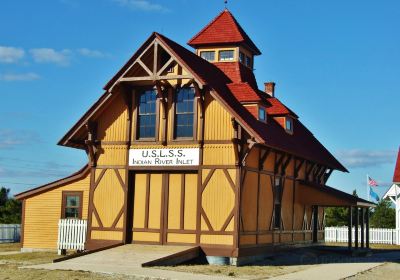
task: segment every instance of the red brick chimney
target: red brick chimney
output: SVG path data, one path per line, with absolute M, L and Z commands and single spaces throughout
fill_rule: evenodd
M 273 82 L 266 82 L 265 84 L 264 82 L 265 90 L 264 88 L 265 93 L 266 93 L 272 97 L 275 97 L 275 83 Z

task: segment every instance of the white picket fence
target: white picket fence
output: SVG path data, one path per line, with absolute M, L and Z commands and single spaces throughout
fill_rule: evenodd
M 369 242 L 379 244 L 395 244 L 400 245 L 400 230 L 393 229 L 379 228 L 370 228 L 369 233 Z M 348 242 L 348 227 L 325 227 L 325 242 Z M 352 242 L 356 241 L 355 240 L 355 229 L 353 226 L 352 231 Z M 358 239 L 360 243 L 361 240 L 361 229 L 359 226 L 358 235 Z M 365 233 L 366 229 L 364 229 L 364 236 L 366 236 Z
M 20 235 L 21 225 L 19 224 L 0 224 L 0 243 L 10 243 L 19 242 L 20 240 Z
M 60 219 L 58 225 L 58 241 L 57 243 L 59 256 L 62 252 L 62 250 L 80 250 L 80 251 L 84 250 L 85 240 L 86 242 L 87 226 L 87 220 L 75 219 Z

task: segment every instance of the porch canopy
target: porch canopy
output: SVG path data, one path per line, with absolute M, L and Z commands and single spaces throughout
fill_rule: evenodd
M 298 180 L 298 186 L 295 192 L 295 201 L 305 205 L 312 205 L 314 209 L 313 214 L 313 224 L 314 222 L 313 231 L 314 229 L 313 236 L 317 235 L 316 227 L 317 228 L 316 222 L 318 219 L 318 207 L 348 207 L 348 249 L 352 252 L 352 229 L 354 225 L 354 249 L 358 251 L 359 245 L 359 225 L 361 226 L 360 231 L 360 242 L 361 248 L 369 248 L 369 207 L 375 207 L 376 204 L 339 190 L 325 185 Z M 317 238 L 314 238 L 314 242 L 316 242 Z
M 375 207 L 376 204 L 347 193 L 341 191 L 337 189 L 330 187 L 326 185 L 322 185 L 314 183 L 306 182 L 302 180 L 299 180 L 299 184 L 296 193 L 296 201 L 303 204 L 310 205 L 320 206 L 325 207 L 365 207 Z

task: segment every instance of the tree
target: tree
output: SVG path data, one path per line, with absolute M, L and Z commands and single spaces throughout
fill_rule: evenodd
M 325 209 L 325 225 L 329 227 L 332 226 L 348 226 L 348 207 L 328 207 L 326 208 Z M 353 225 L 356 217 L 355 214 L 355 210 L 352 214 L 353 223 Z M 352 195 L 358 197 L 356 190 L 353 190 Z M 361 222 L 361 213 L 359 213 L 359 219 Z
M 375 208 L 371 215 L 370 224 L 372 228 L 395 228 L 395 209 L 391 208 L 390 205 L 391 207 L 390 201 L 385 200 L 381 200 Z
M 12 198 L 9 198 L 9 194 L 10 190 L 4 187 L 0 187 L 0 224 L 16 224 L 21 223 L 21 215 L 22 207 L 21 202 Z
M 329 207 L 325 208 L 325 210 L 326 215 L 325 216 L 325 225 L 329 227 L 336 226 L 347 226 L 348 222 L 348 208 L 344 207 Z

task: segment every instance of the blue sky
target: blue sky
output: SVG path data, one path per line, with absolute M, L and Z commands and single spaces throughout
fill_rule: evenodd
M 60 178 L 79 169 L 87 161 L 85 153 L 79 150 L 57 146 L 57 142 L 100 95 L 104 85 L 153 31 L 157 31 L 184 45 L 195 34 L 224 8 L 223 0 L 196 1 L 182 0 L 159 1 L 141 0 L 53 0 L 29 1 L 2 0 L 0 12 L 0 132 L 0 185 L 10 187 L 13 194 Z M 305 124 L 326 147 L 347 166 L 351 174 L 335 172 L 328 183 L 350 193 L 354 188 L 365 198 L 367 173 L 383 185 L 377 192 L 382 194 L 391 181 L 400 137 L 398 115 L 400 100 L 399 80 L 400 74 L 400 38 L 398 31 L 400 24 L 400 1 L 347 0 L 327 1 L 314 0 L 246 1 L 231 0 L 228 7 L 263 53 L 255 62 L 255 72 L 261 89 L 264 81 L 276 81 L 276 96 L 297 113 Z

